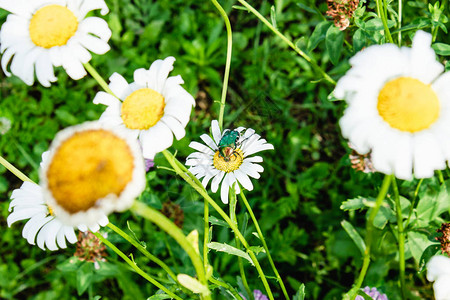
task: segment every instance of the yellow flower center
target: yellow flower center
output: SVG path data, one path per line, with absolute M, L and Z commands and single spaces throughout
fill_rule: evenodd
M 435 122 L 439 116 L 440 112 L 440 104 L 437 96 L 429 84 L 425 84 L 419 80 L 408 77 L 400 77 L 386 83 L 378 95 L 378 101 L 377 108 L 380 116 L 392 127 L 402 131 L 413 132 L 420 131 L 427 128 Z
M 164 114 L 165 103 L 164 98 L 161 94 L 154 90 L 149 88 L 143 88 L 133 92 L 123 101 L 121 111 L 121 117 L 126 127 L 132 129 L 146 130 L 153 126 L 161 119 Z
M 87 210 L 95 205 L 98 200 L 112 194 L 119 196 L 129 182 L 131 181 L 134 167 L 134 159 L 131 150 L 126 142 L 109 131 L 100 129 L 78 132 L 63 142 L 57 150 L 46 173 L 49 189 L 57 203 L 70 213 L 74 213 Z
M 241 165 L 243 161 L 243 153 L 241 149 L 237 148 L 238 149 L 235 149 L 233 153 L 227 157 L 223 157 L 217 150 L 213 158 L 213 163 L 215 168 L 219 170 L 223 171 L 227 173 L 232 172 L 238 169 Z
M 65 45 L 70 38 L 74 35 L 78 27 L 78 20 L 71 10 L 61 5 L 48 5 L 38 10 L 31 18 L 29 26 L 30 37 L 33 43 L 37 46 L 45 48 L 51 48 L 55 46 L 60 46 Z

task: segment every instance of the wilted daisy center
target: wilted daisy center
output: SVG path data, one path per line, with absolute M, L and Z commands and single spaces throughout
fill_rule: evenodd
M 216 151 L 216 152 L 213 158 L 214 167 L 219 170 L 227 173 L 232 172 L 238 169 L 241 165 L 243 161 L 243 151 L 238 148 L 233 150 L 235 151 L 229 155 L 230 156 L 224 157 L 222 156 L 219 151 Z
M 48 5 L 36 11 L 36 13 L 31 18 L 29 26 L 30 38 L 35 45 L 45 48 L 51 48 L 55 46 L 60 46 L 65 45 L 70 38 L 74 35 L 78 27 L 78 20 L 71 10 L 63 6 L 57 5 Z
M 400 77 L 386 83 L 378 95 L 378 101 L 377 108 L 380 115 L 391 127 L 398 129 L 402 131 L 415 132 L 423 130 L 429 127 L 438 119 L 440 112 L 440 104 L 437 96 L 429 84 L 425 84 L 419 80 L 409 77 Z
M 164 98 L 161 94 L 154 90 L 149 88 L 142 88 L 130 94 L 123 102 L 121 110 L 121 117 L 127 128 L 132 129 L 146 130 L 155 125 L 161 118 L 164 114 L 165 103 Z
M 131 150 L 126 142 L 109 131 L 99 129 L 79 132 L 62 142 L 53 157 L 46 174 L 49 189 L 57 203 L 70 213 L 74 213 L 87 210 L 95 205 L 97 201 L 111 194 L 118 195 L 123 191 L 127 184 L 131 181 L 134 167 L 134 159 Z

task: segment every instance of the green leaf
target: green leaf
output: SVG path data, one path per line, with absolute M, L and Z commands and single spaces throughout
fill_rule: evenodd
M 395 221 L 396 219 L 394 211 L 388 206 L 381 206 L 374 220 L 374 221 L 373 225 L 377 228 L 383 230 L 388 221 Z
M 166 294 L 157 294 L 152 296 L 148 298 L 146 299 L 148 300 L 157 300 L 172 299 L 172 297 Z
M 209 216 L 209 221 L 212 225 L 216 225 L 225 227 L 229 227 L 229 226 L 225 221 L 218 219 L 217 218 L 213 216 Z
M 341 225 L 353 241 L 360 251 L 362 255 L 364 255 L 366 248 L 365 242 L 364 241 L 360 235 L 353 226 L 352 224 L 345 220 L 344 219 L 341 223 Z
M 436 43 L 432 45 L 432 48 L 435 50 L 436 54 L 444 56 L 450 56 L 450 45 L 443 43 Z
M 370 207 L 373 202 L 374 204 L 374 199 L 372 198 L 367 199 L 369 198 L 357 197 L 359 198 L 350 199 L 346 201 L 345 201 L 341 204 L 340 209 L 347 211 L 348 210 L 354 210 L 361 209 L 366 207 Z
M 317 25 L 314 30 L 310 37 L 308 42 L 307 49 L 308 52 L 314 50 L 318 45 L 321 41 L 325 39 L 328 28 L 332 25 L 332 22 L 328 21 L 323 21 L 318 24 Z
M 82 266 L 77 270 L 77 283 L 76 281 L 78 297 L 79 296 L 81 296 L 87 289 L 91 284 L 93 280 L 94 270 L 94 268 L 93 263 L 89 262 L 84 262 Z
M 251 263 L 254 266 L 253 262 L 248 254 L 245 252 L 229 245 L 225 243 L 222 243 L 212 242 L 207 244 L 207 247 L 214 250 L 227 253 L 231 255 L 233 255 L 241 257 L 245 259 Z
M 430 246 L 437 244 L 437 243 L 430 240 L 427 234 L 417 231 L 409 231 L 407 234 L 408 239 L 407 242 L 411 253 L 414 258 L 419 265 L 422 256 L 425 250 L 426 249 Z
M 379 18 L 373 18 L 365 23 L 365 30 L 370 31 L 377 31 L 384 30 L 384 26 L 382 20 Z M 390 28 L 394 26 L 395 24 L 396 23 L 388 19 L 387 24 L 389 29 Z
M 250 250 L 256 254 L 256 255 L 262 252 L 265 253 L 265 249 L 261 246 L 253 246 L 249 247 L 249 249 Z
M 304 300 L 306 295 L 305 290 L 305 285 L 302 283 L 297 292 L 293 297 L 293 300 Z
M 186 274 L 177 274 L 177 279 L 181 285 L 185 287 L 194 293 L 199 294 L 205 295 L 205 296 L 210 294 L 210 292 L 207 286 L 203 285 L 201 282 L 194 278 Z
M 304 4 L 299 2 L 299 3 L 296 4 L 302 9 L 311 13 L 315 14 L 319 13 L 316 10 Z
M 272 4 L 271 8 L 270 13 L 271 20 L 273 27 L 277 28 L 276 15 L 275 7 Z
M 363 30 L 361 29 L 357 29 L 354 34 L 353 37 L 353 50 L 355 53 L 360 51 L 366 44 L 366 37 Z
M 374 299 L 362 291 L 360 289 L 357 294 L 363 298 L 365 300 L 372 300 Z
M 418 220 L 425 223 L 425 225 L 433 221 L 441 214 L 447 211 L 449 207 L 450 201 L 450 196 L 448 191 L 450 190 L 450 180 L 447 180 L 440 188 L 439 193 L 435 190 L 429 189 L 425 195 L 420 199 L 416 209 L 417 211 Z
M 344 38 L 344 33 L 340 29 L 335 26 L 330 26 L 327 31 L 326 36 L 326 46 L 331 62 L 335 65 L 337 64 L 342 51 Z

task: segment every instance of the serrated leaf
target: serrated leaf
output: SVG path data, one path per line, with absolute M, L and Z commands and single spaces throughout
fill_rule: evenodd
M 248 261 L 254 266 L 253 262 L 248 254 L 245 252 L 236 248 L 225 243 L 222 243 L 212 242 L 207 244 L 207 247 L 214 250 L 227 253 L 231 255 L 242 257 Z
M 205 296 L 210 294 L 210 292 L 207 286 L 203 285 L 201 282 L 194 278 L 186 274 L 177 274 L 177 279 L 181 285 L 193 292 L 193 293 L 205 295 Z
M 293 297 L 293 300 L 304 300 L 306 295 L 305 290 L 305 285 L 302 283 L 299 288 L 297 292 Z
M 256 255 L 262 252 L 262 253 L 266 253 L 264 248 L 261 246 L 251 246 L 250 248 L 249 246 L 249 250 L 250 250 L 256 254 Z
M 323 21 L 319 23 L 318 23 L 315 28 L 309 39 L 307 47 L 307 52 L 314 50 L 318 45 L 321 41 L 325 39 L 328 28 L 332 25 L 332 22 L 328 21 Z
M 353 226 L 352 224 L 345 220 L 344 219 L 341 223 L 341 225 L 353 241 L 357 247 L 360 251 L 362 255 L 364 255 L 366 248 L 365 242 L 364 241 L 360 235 Z
M 218 219 L 217 218 L 213 216 L 209 216 L 209 217 L 208 221 L 209 219 L 210 224 L 215 225 L 226 227 L 230 227 L 229 226 L 225 221 Z
M 326 46 L 331 62 L 335 65 L 337 64 L 342 51 L 344 38 L 344 33 L 340 29 L 335 26 L 330 26 L 327 31 L 326 36 Z

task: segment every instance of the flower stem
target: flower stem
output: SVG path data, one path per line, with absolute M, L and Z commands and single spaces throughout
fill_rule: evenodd
M 393 175 L 385 175 L 383 182 L 378 195 L 375 202 L 375 206 L 373 207 L 368 219 L 366 223 L 366 236 L 365 241 L 366 247 L 363 260 L 363 265 L 361 269 L 360 273 L 355 285 L 348 293 L 349 299 L 354 300 L 362 284 L 364 279 L 370 263 L 370 259 L 371 249 L 373 238 L 373 233 L 374 227 L 373 222 L 384 200 L 389 188 Z
M 101 75 L 97 72 L 93 66 L 88 63 L 84 63 L 86 64 L 83 64 L 85 68 L 88 72 L 97 82 L 103 89 L 106 92 L 111 95 L 115 97 L 117 97 L 112 91 L 109 87 L 108 85 Z
M 387 17 L 385 13 L 385 4 L 383 0 L 376 0 L 377 9 L 379 18 L 382 20 L 383 25 L 385 34 L 388 41 L 393 44 L 394 42 L 391 35 L 387 22 Z
M 214 5 L 221 15 L 225 22 L 227 33 L 227 53 L 225 69 L 221 98 L 220 105 L 219 120 L 218 118 L 219 127 L 222 131 L 223 125 L 223 120 L 225 107 L 226 97 L 228 85 L 232 53 L 232 31 L 230 22 L 226 12 L 219 3 L 215 0 L 211 0 Z
M 441 185 L 443 184 L 445 180 L 444 179 L 443 174 L 441 170 L 437 170 L 436 173 L 437 171 L 439 181 Z
M 208 253 L 209 251 L 207 246 L 209 242 L 209 205 L 205 200 L 204 205 L 204 232 L 203 251 L 203 260 L 205 273 L 208 267 Z
M 397 183 L 395 177 L 394 177 L 392 181 L 396 210 L 398 230 L 398 236 L 399 258 L 399 262 L 400 282 L 402 295 L 402 299 L 406 299 L 405 272 L 405 239 L 403 225 L 403 220 L 399 194 Z
M 156 210 L 152 208 L 141 202 L 136 201 L 131 208 L 132 211 L 137 214 L 154 223 L 163 230 L 176 240 L 179 245 L 184 249 L 190 258 L 193 264 L 200 282 L 208 289 L 208 286 L 205 272 L 202 261 L 199 255 L 180 229 L 175 224 L 162 214 Z M 209 295 L 203 295 L 203 299 L 211 299 Z
M 114 245 L 105 238 L 99 233 L 97 232 L 93 233 L 94 235 L 118 255 L 134 270 L 140 275 L 151 283 L 157 287 L 162 290 L 171 297 L 176 299 L 178 300 L 182 300 L 183 299 L 176 295 L 161 284 L 156 280 L 139 268 L 135 262 L 133 261 L 126 255 Z
M 402 5 L 402 1 L 404 0 L 398 0 L 398 29 L 401 29 L 402 23 L 403 3 Z M 403 31 L 399 30 L 398 35 L 398 46 L 401 47 L 402 45 L 402 32 Z
M 411 204 L 410 209 L 406 223 L 404 228 L 407 228 L 409 226 L 410 220 L 411 217 L 414 209 L 417 198 L 418 193 L 421 185 L 423 183 L 423 179 L 420 179 L 414 193 L 413 199 Z
M 290 299 L 284 284 L 271 256 L 270 252 L 261 230 L 259 224 L 249 203 L 247 200 L 242 188 L 241 189 L 240 196 L 250 215 L 256 228 L 257 232 L 265 250 L 271 266 L 276 276 L 284 295 L 286 299 Z
M 145 256 L 152 261 L 158 265 L 176 282 L 178 282 L 178 281 L 174 272 L 162 261 L 155 256 L 150 253 L 137 241 L 131 237 L 126 233 L 112 223 L 110 223 L 106 226 L 108 227 L 119 235 L 131 244 Z
M 274 298 L 269 285 L 266 278 L 254 253 L 251 249 L 248 243 L 242 234 L 237 227 L 231 220 L 228 216 L 213 199 L 209 196 L 207 192 L 203 186 L 194 175 L 185 168 L 173 155 L 173 154 L 166 150 L 162 151 L 162 152 L 166 159 L 169 163 L 175 170 L 177 174 L 181 177 L 190 185 L 212 206 L 221 216 L 230 227 L 237 236 L 240 241 L 246 249 L 256 268 L 270 300 L 274 300 Z
M 25 181 L 34 182 L 24 174 L 14 166 L 1 156 L 0 157 L 0 164 L 2 165 L 22 181 Z
M 236 195 L 234 187 L 230 189 L 230 200 L 229 204 L 230 218 L 233 223 L 237 226 L 238 225 L 236 215 L 236 206 L 237 202 Z M 249 287 L 245 272 L 243 263 L 241 257 L 238 257 L 238 264 L 241 276 L 242 282 L 246 291 L 250 298 L 249 300 L 253 300 L 254 296 L 253 298 L 251 290 Z M 240 250 L 241 250 L 241 246 L 236 234 L 235 235 L 235 240 L 236 248 Z
M 309 63 L 311 64 L 313 68 L 317 70 L 323 76 L 325 80 L 334 85 L 337 84 L 312 58 L 300 49 L 287 37 L 278 30 L 263 16 L 254 8 L 244 0 L 237 0 L 259 19 L 274 33 L 279 37 L 290 47 L 298 54 Z

